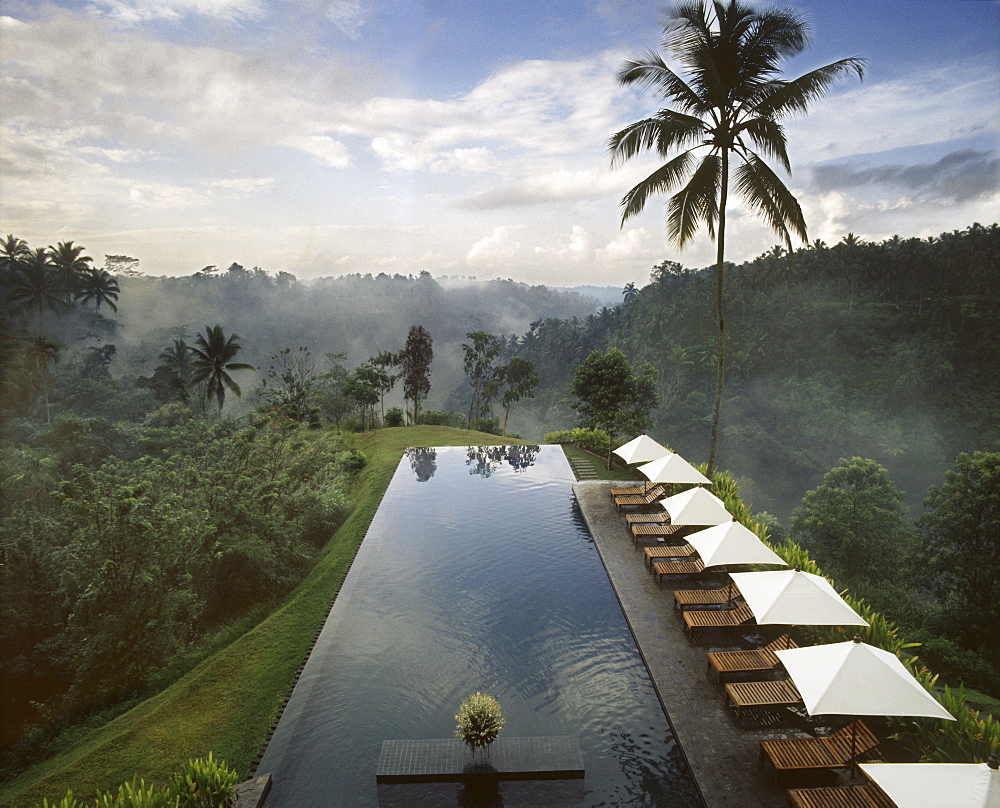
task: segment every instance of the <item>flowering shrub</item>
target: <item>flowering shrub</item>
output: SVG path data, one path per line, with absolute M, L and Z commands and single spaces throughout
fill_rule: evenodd
M 505 719 L 498 701 L 491 696 L 478 692 L 463 699 L 456 717 L 457 725 L 455 734 L 473 748 L 485 748 L 497 738 L 505 723 Z

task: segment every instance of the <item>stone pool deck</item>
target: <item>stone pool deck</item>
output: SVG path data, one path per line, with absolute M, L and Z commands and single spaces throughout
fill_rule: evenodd
M 749 729 L 739 726 L 725 704 L 724 690 L 706 672 L 706 647 L 688 643 L 682 623 L 674 611 L 670 583 L 658 587 L 653 576 L 644 566 L 643 554 L 634 547 L 623 515 L 617 513 L 608 492 L 609 482 L 589 481 L 575 483 L 573 490 L 658 693 L 704 797 L 707 808 L 782 808 L 788 804 L 785 789 L 772 785 L 770 774 L 759 766 L 759 739 L 801 736 L 805 733 L 784 729 Z M 689 578 L 675 587 L 689 589 Z

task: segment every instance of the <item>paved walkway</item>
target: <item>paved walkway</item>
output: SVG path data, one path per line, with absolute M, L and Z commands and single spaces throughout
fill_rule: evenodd
M 784 790 L 772 785 L 767 772 L 759 767 L 759 739 L 766 737 L 789 737 L 803 735 L 793 730 L 761 730 L 741 728 L 726 707 L 723 689 L 706 673 L 705 647 L 688 644 L 682 623 L 675 614 L 668 582 L 658 589 L 653 575 L 644 569 L 643 554 L 634 548 L 623 516 L 617 514 L 607 490 L 610 482 L 576 482 L 573 489 L 654 683 L 709 808 L 784 808 L 788 801 Z

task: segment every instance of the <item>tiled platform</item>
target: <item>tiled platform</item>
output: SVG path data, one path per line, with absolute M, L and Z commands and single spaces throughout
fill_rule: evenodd
M 490 746 L 488 752 L 478 751 L 475 757 L 465 743 L 458 739 L 388 740 L 383 742 L 376 777 L 378 783 L 457 781 L 483 777 L 499 779 L 541 779 L 584 778 L 583 755 L 577 737 L 500 737 Z

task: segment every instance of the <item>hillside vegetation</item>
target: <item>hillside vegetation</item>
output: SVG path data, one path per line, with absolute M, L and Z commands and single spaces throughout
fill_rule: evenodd
M 352 445 L 367 461 L 351 488 L 349 509 L 342 525 L 324 546 L 307 576 L 264 620 L 211 655 L 164 690 L 102 726 L 77 728 L 51 748 L 66 747 L 53 757 L 5 783 L 0 791 L 0 803 L 30 804 L 62 796 L 68 788 L 79 796 L 114 787 L 139 772 L 150 782 L 164 782 L 190 757 L 207 755 L 210 751 L 245 777 L 306 653 L 336 594 L 401 457 L 408 446 L 482 445 L 521 442 L 447 427 L 387 428 L 354 436 Z M 324 443 L 339 436 L 302 433 L 303 441 Z

